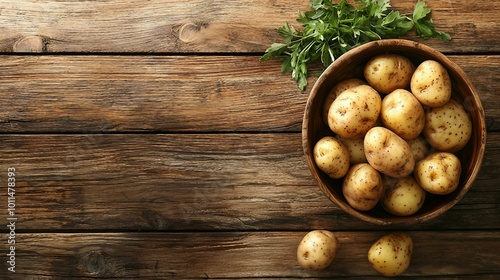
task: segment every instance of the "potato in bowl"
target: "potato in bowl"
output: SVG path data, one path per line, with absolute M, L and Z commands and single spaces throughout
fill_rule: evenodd
M 482 104 L 474 87 L 460 67 L 443 54 L 423 44 L 412 41 L 397 39 L 381 40 L 365 44 L 350 51 L 340 57 L 325 70 L 313 87 L 307 102 L 304 114 L 302 130 L 304 152 L 308 166 L 321 191 L 342 210 L 360 219 L 377 224 L 389 224 L 400 223 L 411 224 L 425 221 L 442 214 L 458 202 L 469 190 L 480 169 L 485 149 L 486 129 Z M 312 151 L 315 144 L 318 140 L 327 135 L 335 137 L 337 136 L 323 120 L 323 104 L 332 88 L 340 82 L 349 79 L 359 79 L 367 82 L 364 76 L 364 67 L 372 58 L 384 54 L 396 54 L 407 58 L 417 67 L 425 61 L 432 60 L 441 64 L 448 71 L 451 87 L 451 94 L 450 99 L 462 106 L 470 119 L 471 127 L 470 137 L 464 146 L 457 151 L 452 151 L 462 163 L 459 182 L 455 190 L 447 195 L 428 195 L 423 205 L 415 214 L 408 216 L 398 216 L 387 212 L 379 205 L 368 211 L 360 211 L 353 208 L 347 201 L 342 192 L 342 179 L 332 179 L 316 167 Z M 429 141 L 421 132 L 416 139 L 404 141 L 410 142 L 410 154 L 421 159 L 425 154 L 438 150 L 433 147 L 429 148 Z M 405 90 L 412 92 L 409 84 Z M 380 93 L 382 99 L 388 94 Z M 374 126 L 380 126 L 380 120 Z M 427 140 L 422 144 L 422 139 Z

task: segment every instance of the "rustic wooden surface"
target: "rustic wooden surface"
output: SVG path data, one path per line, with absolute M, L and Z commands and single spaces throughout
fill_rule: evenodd
M 485 109 L 488 127 L 487 150 L 481 171 L 470 192 L 453 208 L 442 216 L 420 225 L 382 227 L 368 224 L 345 215 L 320 192 L 308 170 L 302 153 L 301 130 L 302 115 L 310 87 L 302 94 L 286 74 L 280 74 L 278 61 L 258 62 L 259 57 L 268 46 L 279 39 L 273 29 L 288 21 L 293 22 L 299 9 L 306 9 L 309 1 L 200 1 L 196 0 L 112 1 L 0 1 L 0 190 L 0 215 L 2 238 L 0 249 L 0 279 L 178 279 L 321 278 L 378 279 L 365 258 L 369 245 L 386 232 L 405 230 L 414 238 L 415 250 L 411 265 L 403 277 L 419 279 L 500 279 L 500 157 L 500 123 L 499 94 L 500 38 L 497 34 L 500 1 L 428 0 L 436 25 L 452 35 L 452 42 L 424 41 L 429 45 L 449 55 L 468 75 L 478 90 Z M 306 231 L 323 227 L 337 232 L 341 246 L 334 264 L 322 272 L 305 271 L 298 266 L 295 257 L 296 246 Z M 16 273 L 8 272 L 7 169 L 16 168 Z M 392 0 L 393 7 L 409 13 L 415 0 Z M 407 39 L 422 41 L 409 34 Z

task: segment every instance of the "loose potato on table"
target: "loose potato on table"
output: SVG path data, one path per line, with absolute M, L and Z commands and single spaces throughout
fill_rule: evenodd
M 381 199 L 381 205 L 389 213 L 399 216 L 409 216 L 417 212 L 423 205 L 425 200 L 426 192 L 415 180 L 412 175 L 401 179 L 384 178 L 384 193 Z
M 441 151 L 456 152 L 465 146 L 469 140 L 472 134 L 472 123 L 468 114 L 464 107 L 458 102 L 452 99 L 441 107 L 433 108 L 427 108 L 425 111 L 425 124 L 423 132 L 430 144 L 435 148 Z
M 343 177 L 347 172 L 349 168 L 350 164 L 350 157 L 349 152 L 345 146 L 337 139 L 331 136 L 325 136 L 318 141 L 315 145 L 313 151 L 314 158 L 315 162 L 319 169 L 326 173 L 330 177 L 336 179 Z
M 379 201 L 383 191 L 383 184 L 382 179 L 378 171 L 366 163 L 361 163 L 352 166 L 345 177 L 342 186 L 342 191 L 348 203 L 355 209 L 361 211 L 368 211 L 375 207 Z
M 374 269 L 383 276 L 392 277 L 402 274 L 409 266 L 413 249 L 413 243 L 412 239 L 407 233 L 397 232 L 383 236 L 371 246 L 368 252 L 368 260 Z
M 449 75 L 447 71 L 440 63 L 433 60 L 428 60 L 421 63 L 415 70 L 411 79 L 410 88 L 411 86 L 411 91 L 422 104 L 429 107 L 438 107 L 447 103 L 451 97 L 452 87 Z
M 374 57 L 364 66 L 364 76 L 368 83 L 368 84 L 381 93 L 387 94 L 397 89 L 408 89 L 415 67 L 412 62 L 407 58 L 403 56 L 395 54 L 382 54 Z
M 445 152 L 437 152 L 431 154 L 416 164 L 414 172 L 415 179 L 420 186 L 427 191 L 434 194 L 443 195 L 453 192 L 458 186 L 461 173 L 461 164 L 459 159 L 454 154 Z
M 412 93 L 404 89 L 397 89 L 384 97 L 382 101 L 381 116 L 381 120 L 385 127 L 391 130 L 405 140 L 411 140 L 419 136 L 423 129 L 424 128 L 425 120 L 424 110 L 421 104 Z
M 374 127 L 368 131 L 364 139 L 364 148 L 368 163 L 377 170 L 391 177 L 400 178 L 408 176 L 413 170 L 415 163 L 411 148 L 407 142 L 389 129 L 382 127 Z
M 374 126 L 379 116 L 381 108 L 381 98 L 377 91 L 367 85 L 362 85 L 347 90 L 343 92 L 335 99 L 330 107 L 328 114 L 328 125 L 333 132 L 342 137 L 348 139 L 354 139 L 361 138 L 368 130 Z
M 330 91 L 325 100 L 323 104 L 323 108 L 322 117 L 325 124 L 328 124 L 328 112 L 330 107 L 333 102 L 337 97 L 339 95 L 344 91 L 348 89 L 353 88 L 360 85 L 364 85 L 367 83 L 362 80 L 354 78 L 350 79 L 344 80 L 336 84 Z
M 312 270 L 322 270 L 329 266 L 334 259 L 337 251 L 338 243 L 337 239 L 334 233 L 326 230 L 313 230 L 304 236 L 297 248 L 297 259 L 301 267 Z

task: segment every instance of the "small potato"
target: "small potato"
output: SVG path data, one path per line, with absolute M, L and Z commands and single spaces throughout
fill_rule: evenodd
M 401 179 L 384 178 L 384 193 L 381 199 L 381 205 L 386 211 L 394 215 L 401 216 L 410 216 L 417 212 L 422 206 L 425 200 L 426 192 L 415 180 L 412 175 Z
M 343 181 L 342 190 L 343 194 L 349 204 L 355 209 L 361 211 L 368 211 L 375 207 L 379 201 L 383 191 L 383 184 L 382 179 L 378 171 L 366 163 L 362 163 L 351 166 Z
M 331 136 L 325 136 L 316 143 L 314 147 L 313 152 L 315 162 L 319 169 L 326 173 L 329 177 L 336 179 L 343 177 L 347 172 L 349 168 L 350 164 L 350 157 L 349 152 L 345 146 L 338 140 Z
M 383 100 L 382 100 L 381 117 L 382 122 L 386 128 L 390 129 L 402 138 L 406 140 L 411 140 L 420 135 L 424 127 L 425 119 L 424 110 L 420 102 L 416 99 L 412 93 L 404 89 L 398 89 L 385 96 Z
M 441 107 L 433 108 L 427 108 L 425 111 L 425 124 L 423 132 L 429 143 L 435 148 L 441 151 L 452 152 L 456 152 L 465 146 L 471 137 L 472 133 L 472 123 L 465 109 L 461 104 L 454 100 L 451 100 Z
M 424 105 L 430 107 L 437 107 L 442 106 L 448 102 L 451 96 L 452 87 L 449 75 L 447 71 L 439 62 L 432 60 L 428 60 L 421 63 L 415 70 L 411 79 L 410 87 L 412 92 L 419 101 Z
M 445 152 L 437 152 L 431 154 L 419 162 L 415 165 L 414 175 L 417 182 L 422 188 L 431 193 L 441 195 L 445 195 L 455 191 L 459 183 L 461 171 L 461 164 L 459 159 L 454 154 Z
M 416 138 L 412 140 L 407 141 L 410 146 L 415 162 L 417 162 L 421 160 L 426 157 L 429 153 L 431 149 L 431 148 L 426 139 L 421 135 Z
M 413 170 L 415 163 L 411 148 L 407 142 L 396 134 L 388 129 L 383 127 L 374 127 L 368 131 L 364 139 L 364 148 L 368 163 L 377 170 L 389 176 L 397 178 L 402 178 L 408 176 Z
M 368 252 L 368 260 L 376 271 L 382 275 L 388 277 L 392 277 L 397 276 L 406 271 L 410 264 L 413 247 L 413 243 L 412 239 L 407 233 L 397 232 L 383 236 L 371 246 Z
M 344 91 L 348 89 L 353 88 L 360 85 L 364 85 L 367 83 L 362 80 L 354 78 L 350 79 L 344 80 L 336 84 L 330 91 L 325 100 L 323 104 L 323 108 L 322 117 L 325 124 L 328 124 L 328 112 L 330 107 L 333 102 L 337 97 L 339 95 Z
M 337 135 L 336 138 L 341 141 L 348 150 L 349 151 L 350 159 L 350 164 L 364 163 L 368 162 L 367 161 L 364 150 L 364 140 L 363 138 L 353 139 L 346 139 L 341 137 Z
M 298 262 L 301 267 L 312 270 L 320 270 L 324 269 L 330 265 L 334 259 L 337 251 L 338 243 L 335 234 L 326 230 L 313 230 L 304 236 L 298 246 L 297 255 Z
M 365 65 L 364 72 L 364 76 L 368 83 L 370 85 L 379 92 L 382 93 L 387 94 L 397 89 L 404 89 L 409 87 L 410 81 L 414 71 L 415 67 L 409 59 L 403 56 L 394 54 L 382 54 L 374 57 Z
M 367 85 L 362 85 L 347 90 L 343 92 L 335 99 L 330 107 L 328 115 L 328 125 L 332 131 L 344 138 L 349 139 L 354 139 L 361 138 L 368 130 L 374 126 L 379 116 L 381 108 L 381 98 L 377 91 Z

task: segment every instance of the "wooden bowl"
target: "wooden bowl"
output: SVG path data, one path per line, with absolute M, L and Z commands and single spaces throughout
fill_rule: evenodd
M 482 105 L 476 90 L 463 71 L 453 62 L 443 54 L 421 43 L 399 39 L 371 41 L 346 53 L 340 57 L 326 69 L 313 86 L 305 108 L 302 131 L 303 147 L 308 166 L 323 193 L 341 209 L 351 215 L 365 221 L 375 224 L 383 225 L 396 224 L 411 224 L 420 223 L 439 216 L 457 203 L 467 192 L 471 187 L 478 173 L 481 166 L 485 149 L 486 131 L 484 112 Z M 376 55 L 385 53 L 400 54 L 410 59 L 417 67 L 422 61 L 430 59 L 440 62 L 448 71 L 452 82 L 453 92 L 453 98 L 461 102 L 469 112 L 473 125 L 473 134 L 467 145 L 461 150 L 455 154 L 460 158 L 462 166 L 462 172 L 458 188 L 452 194 L 441 196 L 427 194 L 425 204 L 418 212 L 411 216 L 403 217 L 395 216 L 383 210 L 379 205 L 367 212 L 357 211 L 348 204 L 342 193 L 342 179 L 332 179 L 317 168 L 313 156 L 313 148 L 316 142 L 325 135 L 334 135 L 323 121 L 321 115 L 323 102 L 329 91 L 336 83 L 348 78 L 363 78 L 363 68 L 367 61 Z

